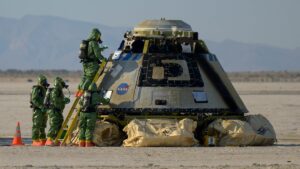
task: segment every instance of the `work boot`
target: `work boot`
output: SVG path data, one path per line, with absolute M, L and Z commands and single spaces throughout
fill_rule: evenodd
M 41 144 L 40 140 L 32 140 L 32 146 L 41 146 Z
M 46 140 L 47 139 L 41 139 L 40 141 L 40 145 L 43 146 L 45 146 Z
M 96 145 L 91 141 L 86 141 L 85 143 L 86 145 L 84 146 L 89 147 L 94 147 Z
M 79 147 L 85 147 L 86 145 L 86 141 L 84 140 L 80 140 L 79 143 Z
M 48 138 L 45 144 L 45 146 L 57 146 L 60 144 L 55 144 L 53 140 L 50 138 Z

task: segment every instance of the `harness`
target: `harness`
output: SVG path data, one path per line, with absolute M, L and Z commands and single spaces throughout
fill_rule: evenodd
M 85 93 L 82 97 L 83 97 L 83 103 L 82 107 L 83 107 L 81 110 L 82 112 L 87 113 L 95 112 L 96 110 L 95 105 L 92 105 L 92 103 L 93 93 L 96 93 L 94 92 L 87 92 L 89 93 Z

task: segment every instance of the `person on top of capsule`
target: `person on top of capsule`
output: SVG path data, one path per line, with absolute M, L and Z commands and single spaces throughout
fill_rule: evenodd
M 103 51 L 108 48 L 106 46 L 102 47 L 98 45 L 102 43 L 101 37 L 101 33 L 97 28 L 93 28 L 87 40 L 87 49 L 85 53 L 81 59 L 81 61 L 83 64 L 83 76 L 80 83 L 78 87 L 78 92 L 76 93 L 76 97 L 80 97 L 83 93 L 83 90 L 87 90 L 87 89 L 92 82 L 96 74 L 100 67 L 100 63 L 107 60 L 106 59 L 101 53 Z

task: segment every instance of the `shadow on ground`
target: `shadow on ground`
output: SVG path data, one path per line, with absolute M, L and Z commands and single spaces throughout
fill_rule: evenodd
M 0 146 L 10 146 L 12 142 L 13 138 L 0 138 Z M 32 139 L 30 138 L 22 138 L 23 143 L 26 145 L 30 145 L 32 143 Z

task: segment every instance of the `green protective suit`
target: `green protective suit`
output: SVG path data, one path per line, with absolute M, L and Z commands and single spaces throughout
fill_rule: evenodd
M 98 43 L 101 39 L 101 34 L 99 30 L 95 28 L 94 28 L 89 36 L 87 40 L 89 41 L 88 46 L 88 60 L 83 61 L 83 76 L 79 85 L 78 88 L 86 91 L 92 82 L 96 74 L 99 69 L 99 64 L 101 60 L 106 59 L 102 56 L 101 52 L 107 47 L 100 48 L 102 47 L 99 47 Z
M 96 109 L 97 105 L 99 105 L 101 101 L 101 98 L 95 83 L 92 83 L 88 89 L 80 99 L 79 104 L 80 104 L 80 108 L 79 127 L 80 130 L 79 135 L 79 140 L 84 141 L 92 141 L 94 131 L 97 117 Z
M 45 131 L 47 120 L 47 115 L 46 110 L 44 104 L 43 104 L 46 93 L 46 86 L 48 85 L 46 77 L 42 75 L 41 74 L 38 78 L 38 85 L 36 85 L 32 87 L 31 98 L 31 108 L 33 109 L 32 124 L 33 122 L 32 129 L 32 140 L 44 140 L 46 139 L 46 135 Z
M 52 140 L 56 138 L 58 132 L 62 125 L 64 119 L 63 118 L 63 111 L 65 107 L 65 105 L 69 103 L 70 101 L 70 99 L 65 97 L 63 91 L 64 81 L 60 78 L 58 76 L 55 80 L 54 88 L 50 91 L 49 101 L 50 103 L 49 108 L 47 111 L 49 118 L 49 123 L 50 127 L 48 132 L 47 137 L 52 139 Z

